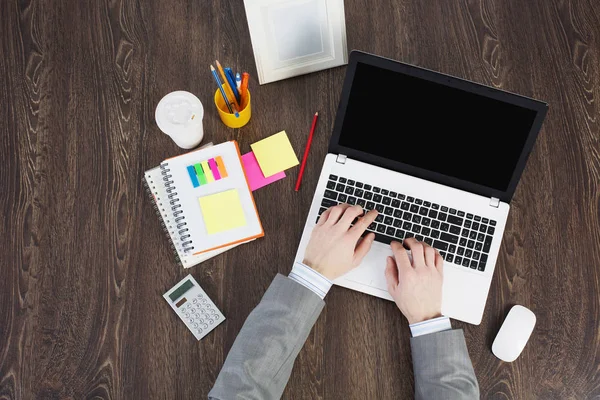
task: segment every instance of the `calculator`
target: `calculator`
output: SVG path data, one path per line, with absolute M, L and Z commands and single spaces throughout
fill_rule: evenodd
M 196 281 L 191 274 L 184 278 L 171 289 L 163 295 L 166 300 L 192 333 L 193 333 L 197 340 L 201 339 L 214 329 L 218 325 L 226 319 Z

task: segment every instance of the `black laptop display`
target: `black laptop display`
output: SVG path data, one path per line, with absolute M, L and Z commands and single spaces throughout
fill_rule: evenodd
M 475 193 L 509 202 L 512 196 L 547 109 L 545 103 L 408 65 L 358 52 L 352 52 L 348 72 L 332 138 L 330 152 L 344 154 L 352 158 L 413 175 Z

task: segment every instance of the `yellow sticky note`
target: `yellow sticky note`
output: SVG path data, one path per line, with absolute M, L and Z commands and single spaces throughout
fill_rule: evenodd
M 214 234 L 247 225 L 244 213 L 237 189 L 232 189 L 226 191 L 198 198 L 208 234 Z
M 251 145 L 251 147 L 258 162 L 264 177 L 267 178 L 280 172 L 299 164 L 298 160 L 285 131 L 280 132 Z

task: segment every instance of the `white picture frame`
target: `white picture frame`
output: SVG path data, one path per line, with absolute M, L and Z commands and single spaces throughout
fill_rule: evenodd
M 264 84 L 300 75 L 347 64 L 348 60 L 344 8 L 343 0 L 244 0 L 245 7 L 258 75 L 259 83 Z

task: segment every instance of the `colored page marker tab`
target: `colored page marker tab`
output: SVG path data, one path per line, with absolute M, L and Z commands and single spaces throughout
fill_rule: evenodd
M 200 186 L 199 182 L 197 178 L 196 172 L 194 168 L 194 166 L 188 166 L 187 169 L 189 175 L 192 182 L 194 188 Z
M 208 163 L 215 180 L 220 180 L 221 178 L 217 165 L 214 158 L 208 160 Z
M 221 178 L 226 178 L 228 175 L 226 170 L 225 165 L 223 161 L 221 156 L 219 156 L 215 158 L 215 159 L 218 169 L 220 173 Z
M 200 185 L 204 185 L 207 184 L 207 180 L 204 174 L 202 166 L 198 163 L 197 162 L 194 166 L 195 171 L 199 181 Z
M 204 172 L 207 182 L 208 183 L 214 182 L 215 179 L 214 178 L 211 171 L 207 161 L 204 161 L 200 163 Z

